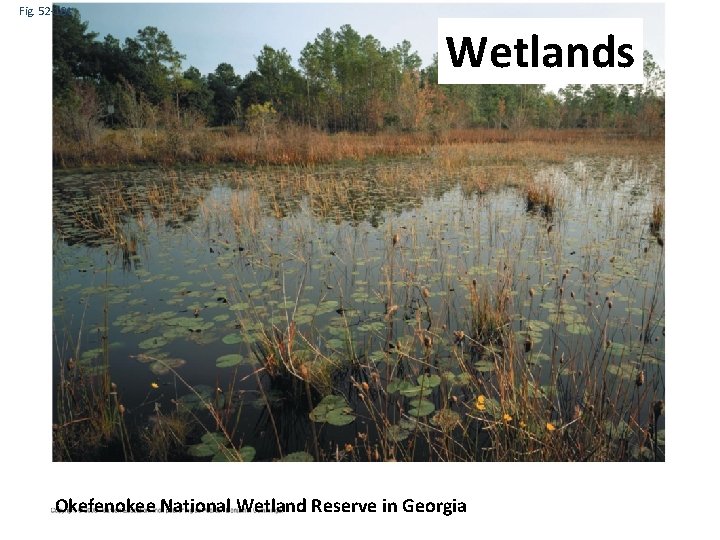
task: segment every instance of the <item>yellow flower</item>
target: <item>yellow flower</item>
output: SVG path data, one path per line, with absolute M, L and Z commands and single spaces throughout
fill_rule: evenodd
M 557 429 L 556 428 L 552 423 L 548 422 L 546 425 L 546 429 L 550 432 L 551 432 Z
M 503 421 L 507 423 L 513 420 L 512 416 L 506 413 L 503 416 Z
M 485 398 L 483 395 L 479 395 L 476 400 L 475 404 L 475 408 L 480 411 L 482 411 L 486 410 L 485 403 Z
M 150 386 L 154 389 L 158 389 L 159 388 L 159 384 L 155 383 L 157 382 L 152 382 Z
M 527 425 L 524 421 L 520 421 L 519 423 L 519 427 L 522 429 L 526 428 L 527 426 Z

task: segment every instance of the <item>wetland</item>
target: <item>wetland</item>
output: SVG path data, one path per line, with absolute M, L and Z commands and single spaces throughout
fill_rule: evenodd
M 121 170 L 55 171 L 53 181 L 53 451 L 55 460 L 369 461 L 664 461 L 664 153 L 662 141 L 631 140 L 430 145 L 418 156 L 338 162 L 311 166 L 218 165 L 181 168 L 152 167 Z

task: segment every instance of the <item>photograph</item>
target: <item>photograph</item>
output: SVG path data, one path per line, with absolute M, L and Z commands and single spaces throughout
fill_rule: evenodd
M 51 362 L 52 385 L 36 391 L 50 396 L 52 424 L 42 424 L 56 462 L 665 462 L 665 8 L 664 4 L 240 3 L 72 3 L 52 5 L 52 182 L 52 351 L 37 363 Z M 644 50 L 634 50 L 609 35 L 607 42 L 549 44 L 554 36 L 520 32 L 506 45 L 481 42 L 483 27 L 462 42 L 438 39 L 439 18 L 508 19 L 641 19 Z M 440 84 L 443 57 L 459 60 L 461 55 L 498 66 L 500 56 L 521 66 L 626 64 L 642 65 L 642 82 L 587 84 L 572 80 L 548 84 Z

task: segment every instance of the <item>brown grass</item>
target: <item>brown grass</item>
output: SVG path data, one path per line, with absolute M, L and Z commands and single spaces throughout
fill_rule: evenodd
M 477 162 L 487 165 L 512 163 L 521 160 L 561 162 L 574 152 L 587 155 L 628 154 L 648 144 L 647 140 L 631 138 L 607 130 L 550 130 L 532 129 L 519 132 L 493 129 L 451 130 L 439 136 L 424 132 L 340 133 L 330 134 L 296 126 L 287 126 L 268 136 L 260 146 L 255 136 L 230 128 L 197 128 L 190 130 L 144 130 L 139 134 L 134 130 L 105 130 L 91 142 L 82 144 L 56 137 L 53 148 L 53 163 L 56 168 L 98 167 L 155 164 L 168 166 L 179 164 L 209 164 L 228 163 L 284 165 L 313 165 L 346 160 L 357 161 L 381 157 L 430 156 L 445 168 L 450 169 Z

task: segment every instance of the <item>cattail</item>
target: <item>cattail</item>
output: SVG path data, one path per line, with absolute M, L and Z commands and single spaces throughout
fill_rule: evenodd
M 195 307 L 193 311 L 194 317 L 197 318 L 199 316 L 200 312 L 200 308 L 196 307 Z
M 570 295 L 572 299 L 573 298 L 574 300 L 575 296 L 575 295 L 574 291 L 571 291 Z
M 461 343 L 464 341 L 465 337 L 464 331 L 460 330 L 459 331 L 455 331 L 453 332 L 455 339 L 455 343 L 456 345 Z
M 399 233 L 395 233 L 392 238 L 392 245 L 395 246 L 399 242 L 400 236 L 399 238 Z
M 579 420 L 582 415 L 582 411 L 579 405 L 575 403 L 572 420 L 576 421 Z
M 362 389 L 364 392 L 368 392 L 369 390 L 369 386 L 367 382 L 363 381 L 361 384 Z
M 75 366 L 76 365 L 74 360 L 72 359 L 74 358 L 70 358 L 67 363 L 66 365 L 68 370 L 73 370 Z
M 119 404 L 118 406 L 118 410 L 122 416 L 125 412 L 125 408 L 123 404 Z
M 529 290 L 529 294 L 531 298 L 534 297 L 535 293 L 535 292 L 534 288 L 530 288 Z
M 344 448 L 346 453 L 352 453 L 353 449 L 353 448 L 352 444 L 348 443 L 346 443 Z
M 613 306 L 612 301 L 608 301 L 608 309 L 612 309 Z
M 112 393 L 113 392 L 117 392 L 117 387 L 116 383 L 112 382 L 111 381 L 111 385 L 110 385 Z
M 426 334 L 423 337 L 423 343 L 425 347 L 429 349 L 430 348 L 432 347 L 432 338 L 430 335 Z
M 656 422 L 660 416 L 664 413 L 664 402 L 663 400 L 659 400 L 654 403 L 653 408 L 653 412 L 655 420 Z
M 564 292 L 564 288 L 562 287 L 560 287 L 559 290 L 559 295 L 562 296 Z
M 644 372 L 643 371 L 639 371 L 636 377 L 635 383 L 637 387 L 639 387 L 643 385 L 645 380 Z
M 533 346 L 533 344 L 532 339 L 528 336 L 525 341 L 524 344 L 524 348 L 526 353 L 529 353 L 531 350 Z
M 428 298 L 430 297 L 430 292 L 428 288 L 427 287 L 423 287 L 422 292 L 422 296 L 427 299 Z
M 472 284 L 473 289 L 475 289 L 477 286 L 477 280 L 474 278 L 473 277 Z

